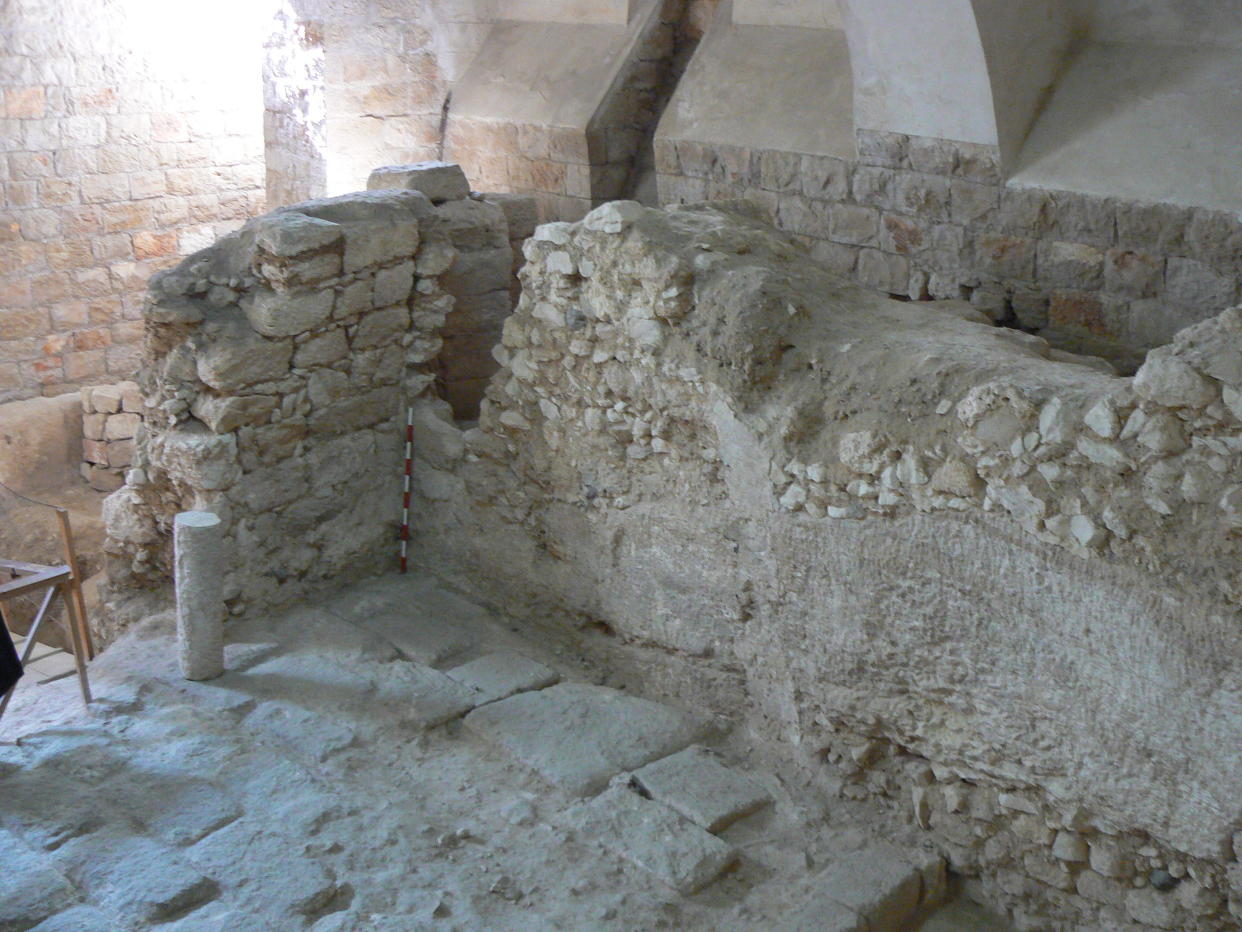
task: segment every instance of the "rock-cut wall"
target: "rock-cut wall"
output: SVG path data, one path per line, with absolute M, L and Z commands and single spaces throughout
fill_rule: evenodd
M 454 302 L 440 282 L 458 257 L 450 240 L 466 223 L 452 203 L 436 209 L 422 192 L 386 189 L 297 204 L 258 219 L 154 280 L 144 313 L 147 326 L 141 384 L 147 408 L 127 483 L 106 501 L 110 589 L 117 619 L 125 618 L 124 600 L 144 591 L 158 590 L 170 576 L 171 518 L 182 509 L 212 510 L 222 517 L 234 552 L 226 599 L 233 614 L 286 603 L 332 580 L 378 571 L 393 565 L 401 504 L 405 402 L 431 387 L 442 342 L 439 332 Z
M 1242 743 L 1242 461 L 1242 308 L 1224 312 L 1152 353 L 1134 378 L 1120 378 L 1102 361 L 1056 352 L 1041 338 L 996 327 L 963 302 L 905 303 L 879 298 L 814 265 L 802 250 L 752 218 L 708 205 L 661 212 L 624 202 L 598 208 L 577 224 L 545 224 L 527 244 L 523 296 L 505 328 L 478 427 L 462 433 L 423 405 L 417 417 L 418 558 L 511 610 L 603 622 L 625 640 L 654 647 L 687 675 L 669 678 L 671 691 L 708 683 L 719 704 L 842 767 L 849 792 L 887 794 L 931 833 L 958 871 L 982 875 L 999 904 L 1040 911 L 1052 929 L 1096 922 L 1127 928 L 1236 929 L 1242 912 L 1242 776 L 1235 756 Z

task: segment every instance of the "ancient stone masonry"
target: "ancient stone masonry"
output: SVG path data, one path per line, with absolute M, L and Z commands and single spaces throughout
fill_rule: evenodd
M 982 312 L 1032 331 L 1044 329 L 1139 350 L 1162 345 L 1178 330 L 1238 301 L 1242 284 L 1242 222 L 1237 213 L 1006 185 L 995 147 L 860 130 L 856 160 L 658 138 L 656 153 L 661 203 L 683 203 L 748 196 L 762 204 L 778 227 L 798 236 L 827 267 L 884 292 L 919 299 L 967 298 Z
M 497 367 L 490 350 L 499 341 L 502 324 L 516 302 L 519 288 L 516 275 L 522 261 L 521 244 L 533 231 L 537 221 L 535 200 L 527 195 L 495 194 L 472 196 L 467 179 L 457 164 L 432 161 L 400 166 L 387 166 L 374 170 L 367 181 L 369 189 L 414 189 L 423 191 L 438 207 L 439 228 L 458 256 L 445 280 L 445 288 L 455 301 L 442 333 L 445 345 L 438 358 L 438 376 L 442 396 L 449 402 L 458 420 L 475 419 L 487 380 Z
M 443 345 L 439 332 L 454 304 L 442 281 L 458 257 L 448 237 L 468 224 L 449 205 L 436 209 L 422 192 L 387 190 L 307 202 L 262 217 L 154 280 L 145 313 L 148 328 L 141 382 L 148 407 L 144 430 L 126 485 L 106 501 L 112 594 L 164 584 L 169 573 L 171 517 L 182 510 L 209 510 L 221 516 L 234 557 L 225 597 L 232 613 L 288 602 L 330 579 L 377 571 L 391 558 L 400 503 L 403 402 L 426 391 L 436 378 L 435 361 Z
M 127 381 L 114 386 L 98 386 L 81 390 L 83 430 L 81 475 L 98 491 L 114 491 L 123 484 L 125 472 L 133 465 L 137 435 L 142 423 L 144 408 L 141 392 L 136 383 Z
M 431 401 L 417 407 L 418 558 L 508 608 L 602 622 L 623 638 L 670 651 L 686 671 L 668 689 L 708 689 L 716 703 L 848 769 L 850 791 L 886 793 L 930 831 L 960 872 L 983 875 L 987 894 L 1003 905 L 1021 901 L 1033 928 L 1116 922 L 1125 928 L 1238 929 L 1242 918 L 1242 868 L 1237 864 L 1241 782 L 1232 758 L 1242 738 L 1242 647 L 1237 634 L 1242 603 L 1242 307 L 1222 312 L 1152 353 L 1134 378 L 1119 378 L 1103 360 L 1055 351 L 1040 337 L 998 327 L 966 302 L 902 303 L 874 296 L 819 267 L 799 248 L 735 206 L 653 211 L 625 201 L 596 208 L 580 224 L 547 223 L 527 242 L 521 302 L 505 328 L 478 427 L 458 432 Z

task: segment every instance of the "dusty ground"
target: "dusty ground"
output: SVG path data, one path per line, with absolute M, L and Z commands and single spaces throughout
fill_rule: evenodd
M 198 685 L 178 677 L 170 618 L 156 616 L 111 647 L 91 667 L 97 702 L 84 712 L 70 682 L 19 689 L 0 731 L 0 846 L 7 851 L 0 896 L 0 930 L 52 932 L 140 929 L 154 923 L 174 930 L 473 930 L 817 929 L 815 893 L 829 873 L 853 862 L 921 854 L 920 838 L 863 804 L 841 800 L 833 780 L 784 760 L 720 720 L 712 743 L 727 763 L 765 787 L 774 803 L 720 834 L 742 853 L 738 867 L 696 894 L 683 897 L 577 829 L 575 801 L 458 721 L 424 730 L 399 684 L 413 662 L 445 668 L 499 649 L 515 649 L 555 669 L 566 679 L 641 692 L 641 683 L 621 681 L 583 658 L 570 635 L 534 637 L 421 578 L 393 576 L 358 586 L 316 606 L 232 627 L 226 676 Z M 990 931 L 1002 928 L 966 904 L 941 911 L 924 929 Z M 408 619 L 408 629 L 392 631 L 394 612 Z
M 101 510 L 104 493 L 95 491 L 84 483 L 74 483 L 32 493 L 32 497 L 47 504 L 35 504 L 0 486 L 0 558 L 33 563 L 56 565 L 64 563 L 61 532 L 53 505 L 65 508 L 69 513 L 81 570 L 87 581 L 88 611 L 94 608 L 94 583 L 102 568 L 104 532 Z M 32 599 L 19 599 L 5 606 L 6 620 L 14 633 L 25 633 L 37 607 Z M 40 641 L 60 646 L 61 640 L 56 629 L 50 626 Z

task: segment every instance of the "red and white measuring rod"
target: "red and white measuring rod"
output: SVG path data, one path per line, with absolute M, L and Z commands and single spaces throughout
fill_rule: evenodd
M 413 443 L 413 425 L 414 407 L 408 407 L 405 437 L 405 446 L 402 519 L 400 533 L 400 573 L 407 573 L 407 551 L 410 534 L 409 529 L 409 517 L 411 496 L 412 478 Z

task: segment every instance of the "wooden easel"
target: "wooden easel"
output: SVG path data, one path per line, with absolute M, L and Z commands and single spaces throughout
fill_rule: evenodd
M 87 660 L 94 658 L 94 648 L 86 618 L 85 602 L 68 513 L 63 508 L 56 508 L 61 528 L 63 547 L 66 561 L 64 565 L 53 566 L 0 559 L 0 572 L 6 572 L 12 577 L 11 581 L 0 585 L 0 623 L 4 623 L 4 603 L 16 597 L 43 593 L 40 605 L 25 641 L 20 660 L 25 667 L 35 646 L 38 633 L 57 597 L 63 602 L 67 619 L 66 629 L 69 636 L 77 675 L 84 703 L 89 704 L 92 700 L 86 667 Z M 0 700 L 0 716 L 2 716 L 16 688 L 16 683 Z

